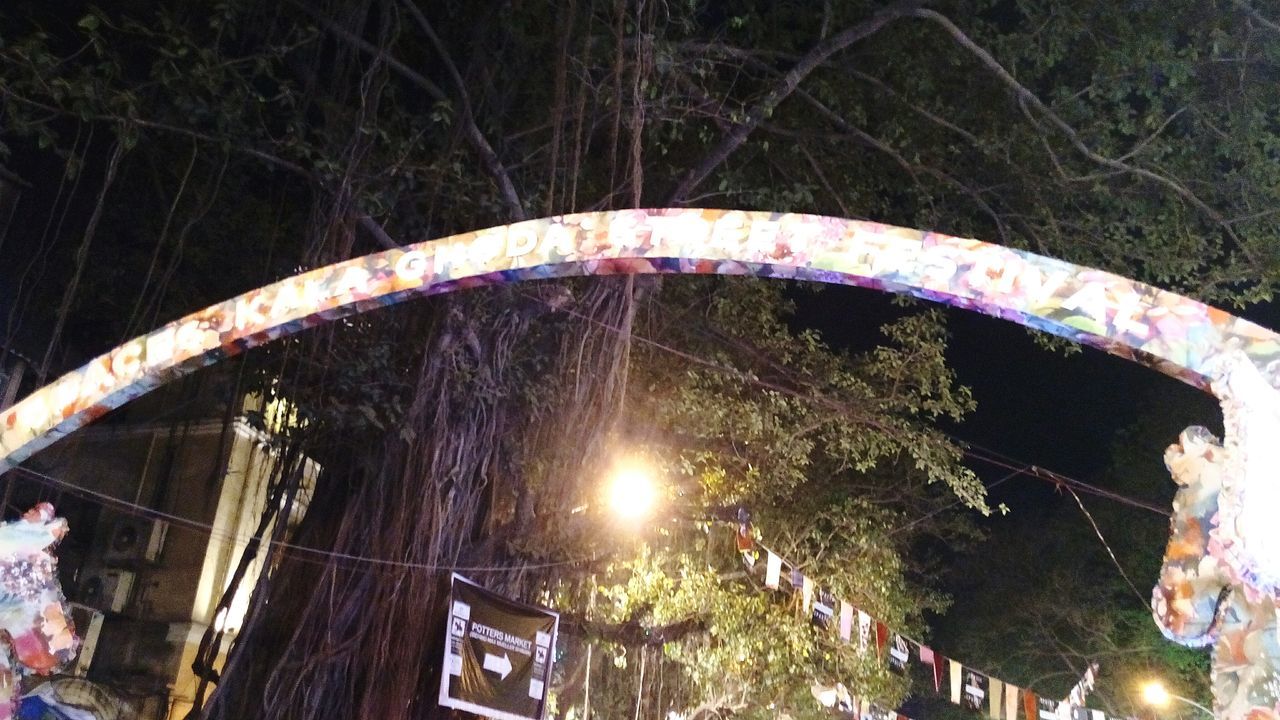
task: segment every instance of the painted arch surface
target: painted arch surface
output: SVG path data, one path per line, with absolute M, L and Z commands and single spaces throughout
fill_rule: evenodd
M 1280 335 L 1200 302 L 1116 275 L 975 240 L 872 223 L 811 215 L 696 209 L 658 209 L 575 214 L 521 222 L 376 253 L 303 273 L 200 310 L 126 343 L 36 391 L 0 415 L 0 470 L 13 466 L 67 434 L 132 399 L 197 368 L 317 324 L 416 297 L 484 285 L 569 276 L 663 273 L 749 275 L 859 286 L 906 294 L 978 311 L 1061 336 L 1152 367 L 1207 390 L 1217 362 L 1229 352 L 1242 351 L 1273 383 L 1280 371 Z

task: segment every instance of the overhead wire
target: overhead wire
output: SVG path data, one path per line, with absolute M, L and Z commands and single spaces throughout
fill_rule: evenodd
M 158 510 L 81 486 L 59 478 L 24 467 L 18 467 L 9 470 L 30 479 L 90 499 L 96 503 L 125 514 L 152 520 L 159 520 L 229 542 L 249 542 L 253 537 L 219 529 L 214 525 L 183 516 Z M 516 569 L 538 569 L 574 565 L 598 561 L 596 556 L 541 563 L 515 563 L 507 565 L 434 565 L 329 551 L 289 542 L 261 538 L 263 544 L 325 560 L 339 560 L 354 563 L 430 571 L 501 572 Z

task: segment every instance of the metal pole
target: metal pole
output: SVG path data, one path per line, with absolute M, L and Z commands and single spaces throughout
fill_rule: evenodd
M 645 675 L 647 652 L 647 647 L 642 645 L 641 649 L 640 670 L 635 709 L 634 720 L 639 720 L 642 699 L 644 694 L 643 687 Z

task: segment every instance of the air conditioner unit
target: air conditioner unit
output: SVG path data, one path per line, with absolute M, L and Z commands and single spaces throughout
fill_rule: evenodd
M 81 677 L 86 676 L 92 663 L 105 615 L 100 611 L 92 607 L 78 603 L 69 603 L 76 634 L 81 638 L 81 644 L 74 667 L 70 670 L 70 674 Z
M 168 522 L 143 518 L 123 518 L 113 524 L 104 557 L 107 564 L 115 564 L 144 561 L 154 563 L 158 560 L 163 547 L 168 528 Z
M 136 577 L 131 571 L 112 568 L 103 571 L 88 578 L 81 594 L 85 604 L 104 612 L 122 612 L 128 603 Z

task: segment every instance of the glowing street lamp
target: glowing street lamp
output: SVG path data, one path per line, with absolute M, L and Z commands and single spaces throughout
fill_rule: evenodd
M 1200 704 L 1192 700 L 1169 692 L 1160 681 L 1151 681 L 1144 684 L 1142 688 L 1142 696 L 1145 703 L 1156 708 L 1163 708 L 1168 706 L 1170 700 L 1175 700 L 1194 707 L 1206 713 L 1209 717 L 1213 717 L 1212 711 Z
M 626 465 L 619 469 L 612 477 L 608 491 L 608 501 L 611 508 L 616 515 L 628 521 L 637 521 L 646 517 L 651 513 L 658 499 L 658 488 L 650 469 L 636 465 Z

